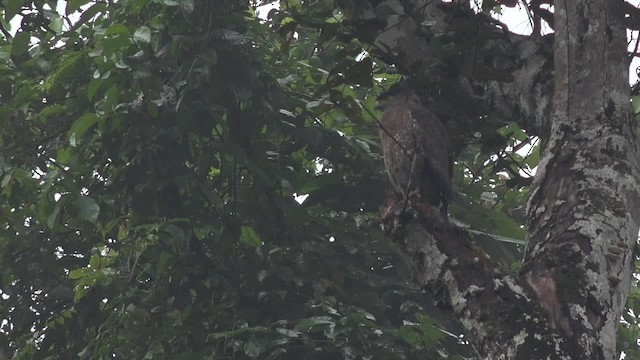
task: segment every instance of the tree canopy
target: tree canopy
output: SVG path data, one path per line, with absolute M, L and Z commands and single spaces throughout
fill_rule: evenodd
M 380 227 L 379 213 L 389 187 L 384 172 L 374 105 L 377 95 L 404 76 L 416 77 L 432 110 L 444 120 L 453 144 L 454 190 L 451 218 L 474 239 L 474 245 L 507 272 L 518 272 L 525 240 L 526 204 L 546 125 L 541 123 L 550 102 L 521 112 L 502 113 L 467 91 L 468 85 L 488 96 L 516 76 L 509 69 L 525 61 L 544 68 L 552 60 L 549 36 L 535 39 L 546 59 L 499 46 L 484 46 L 509 36 L 513 43 L 520 41 L 490 16 L 504 5 L 486 0 L 479 9 L 452 3 L 442 4 L 448 23 L 420 20 L 418 32 L 429 38 L 429 67 L 411 68 L 412 62 L 392 59 L 374 39 L 387 24 L 351 16 L 354 9 L 345 1 L 289 0 L 259 18 L 255 8 L 270 1 L 206 0 L 33 0 L 1 0 L 0 83 L 0 358 L 25 359 L 445 359 L 475 358 L 476 350 L 466 341 L 460 324 L 411 279 L 411 272 Z M 618 348 L 630 358 L 640 357 L 637 313 L 640 309 L 640 295 L 635 278 L 619 331 Z M 481 89 L 458 81 L 461 74 L 498 84 Z M 376 8 L 379 20 L 399 16 L 396 8 Z M 550 81 L 546 76 L 524 86 L 543 90 Z M 492 104 L 507 109 L 509 100 L 493 97 Z M 516 87 L 504 90 L 518 96 Z

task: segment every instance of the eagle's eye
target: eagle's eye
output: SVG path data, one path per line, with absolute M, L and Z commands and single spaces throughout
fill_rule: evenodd
M 390 99 L 390 97 L 388 96 L 380 96 L 382 97 L 378 97 L 376 103 L 375 108 L 378 110 L 383 110 L 387 105 Z

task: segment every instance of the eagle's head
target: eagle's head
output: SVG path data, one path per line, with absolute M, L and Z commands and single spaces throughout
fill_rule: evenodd
M 410 86 L 407 81 L 402 81 L 392 86 L 378 96 L 375 108 L 378 110 L 383 111 L 392 105 L 410 105 L 415 104 L 420 105 L 420 101 L 419 98 L 415 92 Z

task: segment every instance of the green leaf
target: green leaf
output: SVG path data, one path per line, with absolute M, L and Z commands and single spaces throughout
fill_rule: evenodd
M 140 0 L 136 1 L 129 1 L 125 3 L 127 7 L 128 10 L 137 15 L 144 9 L 146 8 L 148 4 L 151 0 Z
M 288 337 L 295 338 L 299 337 L 303 334 L 301 332 L 289 329 L 283 328 L 276 328 L 276 332 Z
M 205 184 L 200 184 L 199 188 L 202 193 L 210 204 L 211 204 L 217 209 L 223 209 L 224 207 L 224 202 L 220 195 L 215 192 L 209 187 L 204 185 Z
M 13 104 L 15 107 L 19 107 L 24 104 L 28 103 L 31 99 L 33 94 L 33 89 L 29 86 L 23 86 L 18 90 L 13 98 Z
M 47 226 L 51 229 L 54 227 L 58 220 L 61 208 L 60 203 L 56 203 L 56 205 L 54 209 L 47 219 Z
M 243 226 L 241 227 L 241 231 L 240 238 L 241 242 L 247 245 L 256 247 L 262 245 L 262 242 L 260 237 L 258 233 L 252 227 L 248 226 Z
M 194 2 L 193 0 L 161 0 L 161 3 L 167 6 L 187 6 L 185 7 L 193 6 Z
M 120 97 L 120 90 L 117 85 L 112 85 L 106 92 L 104 96 L 104 107 L 110 111 L 113 111 L 117 104 L 118 104 Z
M 162 272 L 166 271 L 169 267 L 169 262 L 173 259 L 173 255 L 171 253 L 167 252 L 162 252 L 159 257 L 157 266 L 157 270 L 158 272 Z
M 307 332 L 313 328 L 322 325 L 335 325 L 335 321 L 331 317 L 327 316 L 315 316 L 309 318 L 300 320 L 296 325 L 296 330 Z
M 125 25 L 121 24 L 115 24 L 113 25 L 112 25 L 106 30 L 105 35 L 129 35 L 130 33 L 128 29 Z
M 90 289 L 90 287 L 89 286 L 85 286 L 85 284 L 80 284 L 77 286 L 75 286 L 74 291 L 74 301 L 77 302 L 79 301 L 86 296 Z M 87 275 L 89 274 L 84 274 L 83 277 Z M 84 279 L 82 282 L 85 283 Z
M 528 166 L 532 168 L 536 167 L 539 163 L 540 159 L 540 143 L 538 140 L 538 143 L 531 149 L 531 153 L 527 156 L 525 162 Z
M 48 28 L 54 32 L 54 33 L 58 34 L 62 32 L 63 24 L 63 20 L 61 15 L 56 11 L 45 9 L 44 10 L 44 15 L 48 20 Z M 53 8 L 55 9 L 55 5 Z
M 116 225 L 120 224 L 122 220 L 119 218 L 114 218 L 102 226 L 101 231 L 102 236 L 105 237 Z
M 133 37 L 135 41 L 149 44 L 151 40 L 151 32 L 150 28 L 146 26 L 142 26 L 137 29 L 134 34 Z
M 118 233 L 117 235 L 117 239 L 121 241 L 125 239 L 128 236 L 129 232 L 128 228 L 126 225 L 122 224 L 119 227 Z
M 228 331 L 222 332 L 211 333 L 207 335 L 207 339 L 211 338 L 212 339 L 222 339 L 247 333 L 267 333 L 270 331 L 265 327 L 260 326 L 256 327 L 244 327 Z
M 95 224 L 97 220 L 98 216 L 100 212 L 100 208 L 94 199 L 88 196 L 79 196 L 73 203 L 74 208 L 77 210 L 79 218 Z
M 86 274 L 86 269 L 84 268 L 79 268 L 77 269 L 71 270 L 68 275 L 70 279 L 75 280 L 79 279 L 85 276 Z
M 68 15 L 78 10 L 84 5 L 92 1 L 90 0 L 68 0 L 66 5 L 66 9 L 65 11 L 67 15 Z
M 497 130 L 498 133 L 506 137 L 511 137 L 517 140 L 521 141 L 525 141 L 528 139 L 528 135 L 523 131 L 517 123 L 512 122 L 507 125 Z
M 246 355 L 251 358 L 256 358 L 265 350 L 260 342 L 258 342 L 256 338 L 251 338 L 248 342 L 244 344 L 243 349 Z
M 0 47 L 0 61 L 4 62 L 8 61 L 11 57 L 11 46 L 6 45 Z
M 95 113 L 87 113 L 82 116 L 74 122 L 69 131 L 69 137 L 72 142 L 77 142 L 78 139 L 82 138 L 85 133 L 98 122 L 99 118 Z
M 90 102 L 92 102 L 94 98 L 97 94 L 98 92 L 101 88 L 108 80 L 103 79 L 99 78 L 95 78 L 97 79 L 92 79 L 89 84 L 87 90 L 87 97 Z
M 638 95 L 631 97 L 632 103 L 633 113 L 637 115 L 638 114 L 640 114 L 640 96 L 636 96 Z
M 100 268 L 101 262 L 101 258 L 98 254 L 91 256 L 89 263 L 89 264 L 94 270 Z
M 74 27 L 78 27 L 84 24 L 90 20 L 99 13 L 104 12 L 106 11 L 107 7 L 104 3 L 98 3 L 93 5 L 86 10 L 82 12 L 79 19 L 74 25 Z
M 54 117 L 62 114 L 66 112 L 66 108 L 62 105 L 58 104 L 56 104 L 45 107 L 40 113 L 41 116 L 46 119 L 50 117 Z
M 410 345 L 414 347 L 415 347 L 419 344 L 420 340 L 420 336 L 412 327 L 408 326 L 402 326 L 400 329 L 399 334 L 402 339 L 403 340 Z
M 25 2 L 25 0 L 7 0 L 4 7 L 5 8 L 4 15 L 6 21 L 9 22 L 16 15 L 20 12 Z
M 31 34 L 27 32 L 23 31 L 19 31 L 15 36 L 12 42 L 11 55 L 12 59 L 22 58 L 28 53 L 30 40 L 31 38 Z

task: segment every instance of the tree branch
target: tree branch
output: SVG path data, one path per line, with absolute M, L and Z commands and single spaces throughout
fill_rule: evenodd
M 450 64 L 460 64 L 455 85 L 451 90 L 443 91 L 442 86 L 432 96 L 436 97 L 439 104 L 444 104 L 443 109 L 432 109 L 441 117 L 472 123 L 480 117 L 492 113 L 507 121 L 515 121 L 530 134 L 547 138 L 553 91 L 553 57 L 551 36 L 531 37 L 512 34 L 497 26 L 495 21 L 484 14 L 476 14 L 455 4 L 428 0 L 405 1 L 401 4 L 393 0 L 381 1 L 374 7 L 370 1 L 336 0 L 354 27 L 364 29 L 355 33 L 365 33 L 370 38 L 371 24 L 385 24 L 374 40 L 375 55 L 398 67 L 403 74 L 412 76 L 425 84 L 432 84 L 437 81 L 434 67 Z M 475 25 L 474 33 L 479 33 L 470 48 L 462 48 L 453 54 L 442 55 L 441 45 L 448 37 L 463 36 L 470 23 Z M 376 14 L 392 12 L 385 18 L 379 18 Z M 451 87 L 451 78 L 446 78 L 446 87 Z M 413 3 L 413 9 L 404 10 L 408 3 Z M 469 104 L 462 109 L 460 104 Z M 419 24 L 416 19 L 422 20 Z

